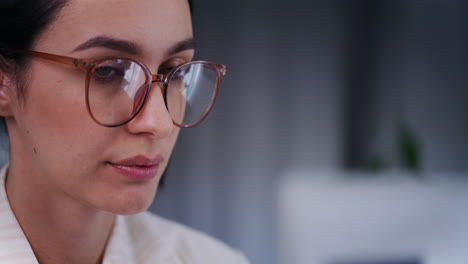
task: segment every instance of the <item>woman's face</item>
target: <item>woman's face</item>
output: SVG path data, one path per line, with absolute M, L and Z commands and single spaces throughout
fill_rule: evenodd
M 24 104 L 15 94 L 11 95 L 12 118 L 8 121 L 12 151 L 12 164 L 17 159 L 28 169 L 33 182 L 39 182 L 50 191 L 94 208 L 120 214 L 132 214 L 146 209 L 153 199 L 160 178 L 166 166 L 175 143 L 179 130 L 173 123 L 166 109 L 158 84 L 154 84 L 149 97 L 142 111 L 131 121 L 125 125 L 114 128 L 103 127 L 93 121 L 86 110 L 84 72 L 68 66 L 40 59 L 33 59 L 26 85 Z M 71 0 L 58 17 L 37 40 L 33 50 L 91 60 L 109 56 L 124 56 L 136 58 L 145 63 L 153 73 L 191 61 L 194 50 L 190 48 L 168 55 L 169 51 L 182 42 L 192 38 L 192 28 L 188 0 Z M 82 44 L 96 37 L 116 39 L 120 43 L 109 43 L 76 50 Z M 147 169 L 142 179 L 128 176 L 126 171 L 137 176 L 140 169 L 130 165 L 146 164 L 145 158 L 160 165 Z M 138 48 L 138 54 L 132 54 L 124 47 L 123 42 L 127 42 Z M 148 173 L 155 172 L 158 166 L 155 177 L 146 178 Z

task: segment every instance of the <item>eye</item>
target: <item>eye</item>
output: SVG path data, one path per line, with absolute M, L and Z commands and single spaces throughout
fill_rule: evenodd
M 159 69 L 158 72 L 160 74 L 166 75 L 166 74 L 170 73 L 173 69 L 177 67 L 178 66 L 173 65 L 175 66 L 173 66 L 167 65 L 169 66 L 164 66 Z
M 167 77 L 169 77 L 171 82 L 176 83 L 174 82 L 179 82 L 183 80 L 186 73 L 186 67 L 181 66 L 187 63 L 187 60 L 183 59 L 174 59 L 176 60 L 171 60 L 166 62 L 162 64 L 158 71 L 159 74 L 167 75 L 169 74 L 171 75 Z
M 120 82 L 124 80 L 127 71 L 131 68 L 132 65 L 133 64 L 122 60 L 108 60 L 110 61 L 105 61 L 99 65 L 94 69 L 92 77 L 94 81 L 99 82 Z
M 119 73 L 118 69 L 115 68 L 110 66 L 99 66 L 101 67 L 97 67 L 94 72 L 97 78 L 107 78 L 116 75 L 121 75 L 121 73 Z
M 173 71 L 176 68 L 188 62 L 187 61 L 186 59 L 179 58 L 175 58 L 170 60 L 169 60 L 162 64 L 161 65 L 158 71 L 159 74 L 163 74 L 166 75 Z

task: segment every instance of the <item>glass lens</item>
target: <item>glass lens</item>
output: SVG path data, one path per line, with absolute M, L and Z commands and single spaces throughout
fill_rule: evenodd
M 141 105 L 147 89 L 147 76 L 143 67 L 137 63 L 126 59 L 112 59 L 103 61 L 94 67 L 91 73 L 89 84 L 88 99 L 90 110 L 95 119 L 102 124 L 107 125 L 114 125 L 129 120 Z
M 216 69 L 212 65 L 204 63 L 196 63 L 186 65 L 180 68 L 172 74 L 171 78 L 168 82 L 166 96 L 168 110 L 174 122 L 183 126 L 189 126 L 194 125 L 202 119 L 207 113 L 214 99 L 218 78 Z

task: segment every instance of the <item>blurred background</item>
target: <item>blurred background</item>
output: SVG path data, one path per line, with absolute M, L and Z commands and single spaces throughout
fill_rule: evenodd
M 468 0 L 237 0 L 233 1 L 194 0 L 194 31 L 198 41 L 197 58 L 227 64 L 228 72 L 213 112 L 199 127 L 182 130 L 163 186 L 150 209 L 159 214 L 208 233 L 243 251 L 254 264 L 466 264 L 468 260 L 468 85 Z
M 204 231 L 244 251 L 253 264 L 369 264 L 384 263 L 441 264 L 468 263 L 468 76 L 468 2 L 463 0 L 268 0 L 196 0 L 194 4 L 194 31 L 199 44 L 196 57 L 228 65 L 228 73 L 213 113 L 199 127 L 183 130 L 175 151 L 163 190 L 159 192 L 151 210 Z

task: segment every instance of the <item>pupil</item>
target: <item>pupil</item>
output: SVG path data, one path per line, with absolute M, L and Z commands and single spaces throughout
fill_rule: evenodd
M 97 69 L 95 70 L 98 75 L 104 75 L 102 76 L 109 75 L 111 73 L 112 69 L 109 67 L 97 67 L 99 68 L 95 68 Z

